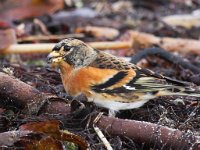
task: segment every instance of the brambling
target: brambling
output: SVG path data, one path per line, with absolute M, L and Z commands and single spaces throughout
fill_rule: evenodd
M 48 56 L 48 62 L 54 66 L 58 66 L 60 69 L 62 81 L 66 92 L 72 96 L 77 96 L 81 94 L 87 95 L 88 101 L 93 101 L 96 105 L 101 107 L 108 108 L 113 115 L 116 111 L 137 108 L 141 106 L 149 100 L 159 96 L 173 95 L 177 95 L 192 96 L 200 97 L 200 94 L 196 94 L 194 90 L 190 88 L 190 84 L 187 82 L 180 81 L 158 74 L 157 74 L 150 70 L 138 67 L 138 66 L 125 61 L 105 52 L 94 49 L 85 43 L 77 39 L 65 39 L 60 42 L 56 44 L 52 51 Z

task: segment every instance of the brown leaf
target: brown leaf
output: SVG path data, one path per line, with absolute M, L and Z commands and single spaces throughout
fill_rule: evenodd
M 20 130 L 27 130 L 35 132 L 44 133 L 53 134 L 51 133 L 56 134 L 60 134 L 59 125 L 59 121 L 47 121 L 45 122 L 32 122 L 25 124 L 21 126 L 20 125 Z
M 87 141 L 82 138 L 82 137 L 71 133 L 66 131 L 63 131 L 61 134 L 61 140 L 63 141 L 67 141 L 72 142 L 78 144 L 81 148 L 82 149 L 88 149 L 88 145 Z
M 37 145 L 37 148 L 41 148 L 45 146 L 45 149 L 53 148 L 57 149 L 56 148 L 60 149 L 60 144 L 58 144 L 65 141 L 70 142 L 72 142 L 80 146 L 81 149 L 87 149 L 88 147 L 88 143 L 81 137 L 72 133 L 65 131 L 60 131 L 59 126 L 60 121 L 46 121 L 44 122 L 34 122 L 28 123 L 24 125 L 20 126 L 20 130 L 23 131 L 31 131 L 34 133 L 39 133 L 43 135 L 43 139 L 42 137 L 39 141 L 36 141 L 36 143 L 33 141 L 29 141 L 28 144 L 26 142 L 24 145 L 29 148 L 31 148 L 31 142 L 33 145 L 33 143 Z M 21 142 L 24 143 L 24 142 L 25 141 Z M 48 144 L 49 143 L 51 144 Z
M 29 139 L 27 137 L 23 139 L 22 139 L 16 144 L 22 146 L 26 149 L 33 150 L 35 149 L 40 150 L 50 150 L 48 149 L 55 150 L 63 150 L 63 146 L 61 142 L 49 136 L 47 136 L 43 137 L 43 138 L 39 140 Z

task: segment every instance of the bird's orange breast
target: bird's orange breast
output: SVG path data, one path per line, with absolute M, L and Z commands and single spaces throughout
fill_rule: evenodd
M 88 67 L 81 68 L 79 69 L 75 69 L 67 63 L 63 62 L 60 67 L 61 71 L 61 76 L 63 84 L 65 89 L 70 95 L 74 96 L 81 93 L 85 94 L 87 96 L 91 96 L 90 89 L 91 86 L 104 83 L 105 82 L 114 75 L 120 71 L 113 69 L 102 69 L 88 66 Z M 118 83 L 119 84 L 114 86 L 121 86 L 130 80 L 135 74 L 135 72 L 130 72 L 125 79 Z

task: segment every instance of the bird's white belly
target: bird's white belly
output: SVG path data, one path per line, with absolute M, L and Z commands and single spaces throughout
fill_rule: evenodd
M 128 109 L 132 109 L 140 107 L 149 100 L 142 100 L 129 103 L 126 103 L 114 101 L 107 101 L 95 99 L 95 100 L 92 101 L 97 105 L 97 106 L 107 108 L 114 111 L 124 110 Z
M 146 95 L 141 96 L 139 100 L 133 101 L 128 103 L 124 102 L 120 102 L 120 98 L 119 100 L 115 99 L 108 100 L 100 94 L 94 96 L 96 97 L 92 97 L 88 98 L 88 100 L 94 102 L 97 106 L 106 108 L 110 110 L 110 112 L 116 112 L 120 110 L 124 110 L 137 108 L 140 107 L 149 100 L 155 97 L 156 96 L 149 93 L 144 94 Z

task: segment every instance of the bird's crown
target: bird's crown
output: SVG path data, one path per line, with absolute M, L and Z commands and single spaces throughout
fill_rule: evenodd
M 76 68 L 84 67 L 88 65 L 96 58 L 97 53 L 98 52 L 82 41 L 77 39 L 70 38 L 66 38 L 68 39 L 65 39 L 56 44 L 52 50 L 52 51 L 48 56 L 49 63 L 50 62 L 56 62 L 58 63 L 63 60 L 64 61 L 69 64 Z

